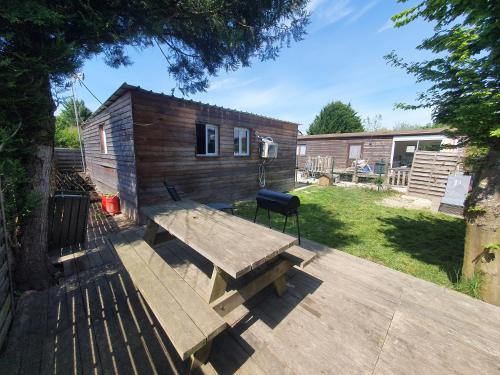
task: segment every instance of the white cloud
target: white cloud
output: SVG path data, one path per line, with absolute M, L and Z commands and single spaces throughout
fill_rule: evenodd
M 360 9 L 353 14 L 350 18 L 348 22 L 350 23 L 354 22 L 360 18 L 364 15 L 377 4 L 379 0 L 375 0 L 370 2 Z
M 354 7 L 350 4 L 350 0 L 338 0 L 327 2 L 320 0 L 314 0 L 310 6 L 310 10 L 312 14 L 312 25 L 313 29 L 318 30 L 322 28 L 337 22 L 345 18 L 354 12 Z
M 241 81 L 234 78 L 225 78 L 223 79 L 217 80 L 210 82 L 209 86 L 207 91 L 226 90 L 230 90 L 247 86 L 259 80 L 261 78 L 253 78 Z
M 393 28 L 394 26 L 393 20 L 389 19 L 377 30 L 377 33 L 380 33 Z

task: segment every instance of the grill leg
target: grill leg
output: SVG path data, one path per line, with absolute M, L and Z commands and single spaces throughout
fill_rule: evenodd
M 300 227 L 299 225 L 299 214 L 297 210 L 296 216 L 295 214 L 297 228 L 298 236 L 298 240 L 300 246 L 301 243 Z
M 271 223 L 271 218 L 270 211 L 268 208 L 268 214 L 269 228 L 272 228 Z
M 259 205 L 258 207 L 257 205 L 255 213 L 254 220 L 253 222 L 255 223 L 256 222 L 257 214 L 259 209 Z
M 285 215 L 285 220 L 283 228 L 283 234 L 285 231 L 288 217 L 288 215 Z

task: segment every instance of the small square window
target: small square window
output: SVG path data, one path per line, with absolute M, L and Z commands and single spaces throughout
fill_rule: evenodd
M 104 154 L 107 154 L 108 152 L 107 145 L 106 134 L 105 130 L 104 125 L 99 125 L 100 146 L 100 152 Z
M 297 148 L 296 155 L 301 156 L 307 155 L 306 154 L 306 145 L 302 144 L 304 145 L 297 145 Z
M 234 156 L 248 156 L 250 151 L 250 130 L 246 128 L 234 128 Z
M 196 124 L 196 155 L 202 155 L 213 156 L 218 155 L 219 151 L 219 128 L 217 125 L 207 124 Z
M 356 160 L 361 159 L 362 149 L 362 145 L 358 144 L 351 144 L 349 145 L 349 149 L 348 156 L 349 160 Z

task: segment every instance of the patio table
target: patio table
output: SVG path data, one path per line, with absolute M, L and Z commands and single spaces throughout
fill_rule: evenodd
M 188 199 L 154 206 L 143 207 L 142 213 L 147 216 L 148 222 L 143 239 L 150 244 L 154 244 L 159 227 L 164 228 L 169 234 L 185 243 L 212 263 L 214 267 L 211 279 L 210 294 L 205 298 L 220 315 L 227 314 L 269 284 L 273 283 L 280 296 L 286 289 L 284 273 L 295 264 L 284 253 L 297 243 L 297 239 L 291 236 L 214 209 L 200 203 Z M 267 271 L 254 277 L 249 277 L 250 281 L 245 285 L 237 290 L 226 291 L 230 278 L 238 279 L 260 266 L 267 263 L 269 266 Z

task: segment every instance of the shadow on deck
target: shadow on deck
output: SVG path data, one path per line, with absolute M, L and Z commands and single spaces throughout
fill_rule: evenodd
M 287 273 L 288 291 L 279 299 L 269 287 L 247 303 L 250 313 L 233 328 L 229 328 L 215 339 L 209 362 L 199 370 L 204 373 L 286 374 L 347 373 L 386 374 L 498 373 L 500 360 L 500 309 L 452 291 L 309 241 L 304 240 L 302 245 L 321 254 L 303 272 L 295 269 Z M 19 300 L 16 316 L 6 349 L 0 357 L 0 374 L 76 374 L 99 373 L 140 374 L 185 374 L 187 369 L 121 265 L 112 248 L 105 239 L 105 235 L 133 225 L 122 217 L 105 216 L 93 205 L 89 219 L 88 240 L 83 246 L 62 250 L 53 256 L 61 257 L 64 277 L 60 285 L 44 291 L 24 294 Z M 193 250 L 176 240 L 156 246 L 157 252 L 171 265 L 186 282 L 202 296 L 208 293 L 211 265 Z

